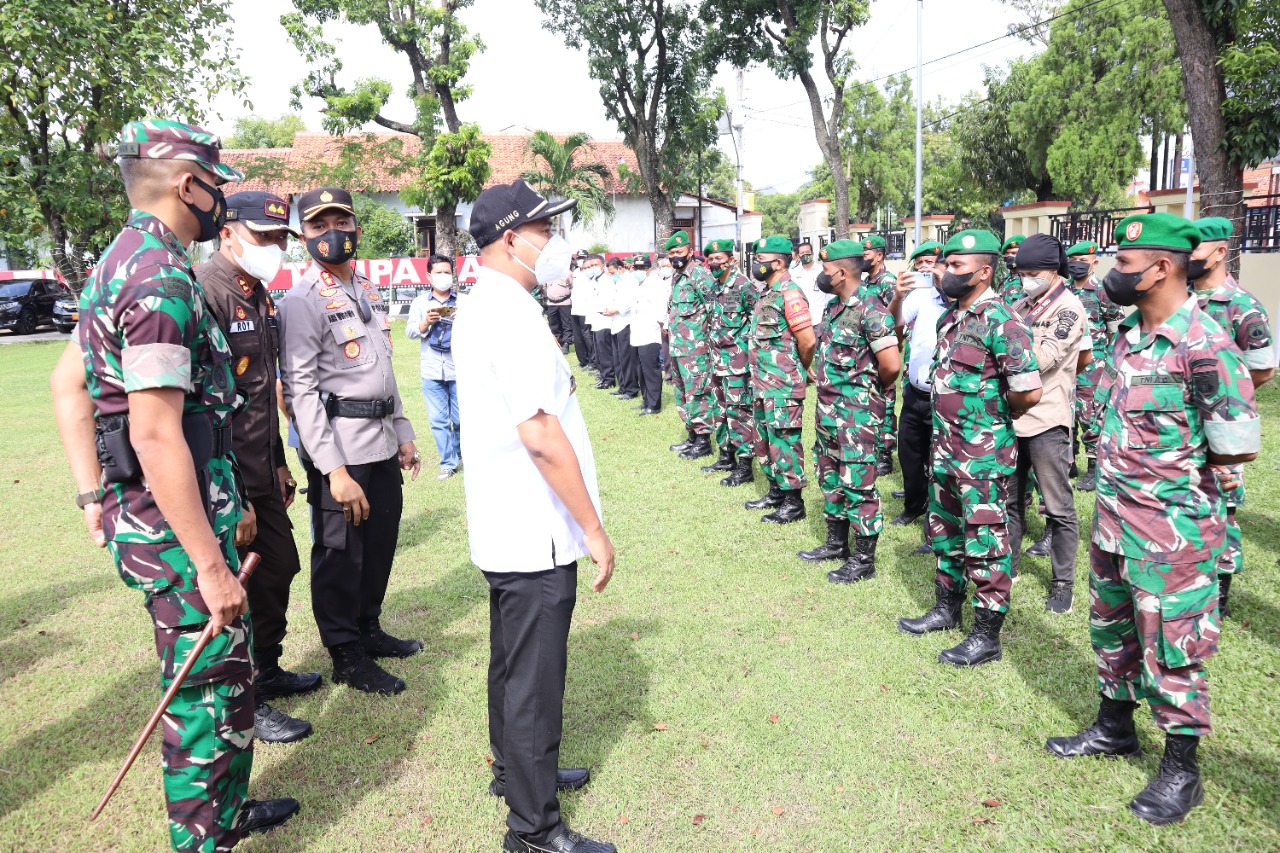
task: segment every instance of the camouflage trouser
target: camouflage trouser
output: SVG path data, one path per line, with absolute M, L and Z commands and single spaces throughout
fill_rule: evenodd
M 1242 533 L 1236 518 L 1236 508 L 1243 506 L 1245 501 L 1244 465 L 1233 465 L 1228 467 L 1241 482 L 1241 486 L 1225 494 L 1228 511 L 1225 528 L 1225 546 L 1217 562 L 1217 570 L 1219 574 L 1237 574 L 1243 570 L 1243 550 Z
M 897 391 L 896 386 L 892 386 L 884 391 L 884 395 L 886 403 L 885 416 L 881 424 L 877 438 L 877 452 L 886 454 L 894 452 L 897 446 L 897 417 L 895 409 L 897 397 Z
M 675 368 L 674 379 L 675 398 L 678 414 L 685 425 L 700 434 L 709 434 L 713 427 L 717 409 L 710 355 L 703 354 L 690 356 L 673 356 Z
M 239 841 L 238 814 L 246 795 L 253 757 L 254 707 L 251 625 L 247 616 L 236 619 L 208 644 L 162 719 L 163 737 L 161 755 L 172 848 L 177 851 L 228 851 Z M 157 652 L 161 663 L 161 687 L 166 689 L 182 666 L 209 618 L 197 587 L 195 570 L 182 547 L 176 543 L 156 544 L 109 543 L 124 583 L 147 594 L 145 605 L 153 619 Z M 224 553 L 233 569 L 239 565 L 229 532 L 223 536 Z
M 1096 449 L 1100 433 L 1100 422 L 1095 404 L 1096 382 L 1103 366 L 1097 361 L 1093 361 L 1088 365 L 1083 373 L 1077 375 L 1074 405 L 1074 414 L 1077 427 L 1079 441 L 1084 447 L 1086 458 L 1096 459 Z
M 715 420 L 715 439 L 719 447 L 732 449 L 736 456 L 746 456 L 752 454 L 756 439 L 749 374 L 715 374 L 714 387 L 717 406 L 717 416 Z
M 754 455 L 760 462 L 762 470 L 771 484 L 785 490 L 802 490 L 806 484 L 802 443 L 803 399 L 757 399 L 752 400 L 756 433 Z
M 963 589 L 967 579 L 974 582 L 973 606 L 1004 612 L 1008 610 L 1011 590 L 1011 555 L 1008 531 L 1007 500 L 1010 487 L 1009 478 L 983 479 L 963 479 L 935 474 L 930 485 L 931 493 L 926 528 L 929 543 L 937 559 L 937 580 L 948 590 Z
M 838 442 L 820 436 L 814 447 L 816 475 L 824 497 L 824 514 L 827 519 L 850 521 L 850 530 L 860 537 L 878 536 L 883 530 L 883 518 L 876 482 L 876 466 L 874 457 L 858 448 L 855 453 L 840 447 Z
M 1219 622 L 1217 610 L 1218 594 L 1214 561 L 1168 565 L 1114 555 L 1092 544 L 1090 555 L 1090 637 L 1096 656 L 1100 692 L 1111 699 L 1135 701 L 1147 699 L 1157 726 L 1172 734 L 1202 737 L 1210 732 L 1208 684 L 1203 663 L 1218 650 Z M 1157 594 L 1137 585 L 1161 589 Z

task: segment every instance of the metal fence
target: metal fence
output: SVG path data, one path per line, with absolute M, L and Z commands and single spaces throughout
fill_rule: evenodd
M 885 252 L 887 257 L 904 257 L 906 244 L 906 229 L 892 230 L 873 232 L 872 233 L 882 237 L 886 242 Z
M 1280 251 L 1280 194 L 1250 198 L 1246 202 L 1245 219 L 1242 231 L 1241 252 L 1273 252 Z
M 1150 213 L 1154 209 L 1150 207 L 1139 207 L 1135 208 L 1075 211 L 1051 216 L 1051 235 L 1056 238 L 1066 247 L 1082 241 L 1094 241 L 1103 252 L 1115 245 L 1113 240 L 1116 224 L 1128 216 L 1139 213 Z

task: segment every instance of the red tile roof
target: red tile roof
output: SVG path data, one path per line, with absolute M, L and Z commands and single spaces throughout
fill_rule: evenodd
M 395 165 L 417 154 L 421 140 L 411 135 L 387 133 L 336 136 L 320 133 L 301 132 L 296 134 L 292 148 L 256 149 L 223 149 L 222 160 L 246 172 L 247 178 L 236 190 L 269 191 L 288 196 L 311 188 L 308 173 L 314 174 L 314 165 L 319 163 L 336 164 L 346 146 L 386 145 L 386 151 L 377 161 L 376 174 L 366 188 L 375 191 L 398 192 L 411 182 L 413 176 L 410 170 L 396 171 Z M 490 162 L 492 172 L 487 186 L 510 183 L 535 166 L 531 155 L 525 151 L 528 135 L 497 134 L 482 136 L 492 147 Z M 635 153 L 621 140 L 597 140 L 581 155 L 606 165 L 612 176 L 606 189 L 612 192 L 624 189 L 617 177 L 617 166 L 622 160 L 632 172 L 639 170 Z

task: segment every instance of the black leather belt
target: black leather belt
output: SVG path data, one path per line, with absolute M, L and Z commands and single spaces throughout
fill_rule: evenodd
M 344 399 L 331 394 L 324 405 L 329 418 L 339 417 L 371 419 L 380 419 L 390 417 L 394 414 L 395 406 L 395 397 L 390 397 L 384 400 L 374 400 L 368 401 Z

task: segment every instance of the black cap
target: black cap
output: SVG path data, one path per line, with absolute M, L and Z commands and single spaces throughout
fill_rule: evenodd
M 308 221 L 328 209 L 338 209 L 354 215 L 354 204 L 351 196 L 346 190 L 339 188 L 317 188 L 302 194 L 298 201 L 300 221 Z
M 265 192 L 245 191 L 226 196 L 226 221 L 231 222 L 240 222 L 255 232 L 268 232 L 278 230 L 286 230 L 296 238 L 298 234 L 290 225 L 290 204 L 277 195 Z
M 1066 276 L 1068 259 L 1060 241 L 1050 235 L 1037 233 L 1028 237 L 1019 245 L 1017 255 L 1017 266 L 1020 271 L 1027 270 L 1037 271 L 1044 270 L 1056 270 L 1059 275 Z
M 545 198 L 523 180 L 518 179 L 511 184 L 494 186 L 483 191 L 474 204 L 468 229 L 478 247 L 482 248 L 497 240 L 502 234 L 525 224 L 553 217 L 574 207 L 577 199 L 568 199 L 552 202 Z
M 653 268 L 650 258 L 646 255 L 639 255 L 634 258 L 633 268 L 639 270 L 645 270 Z

